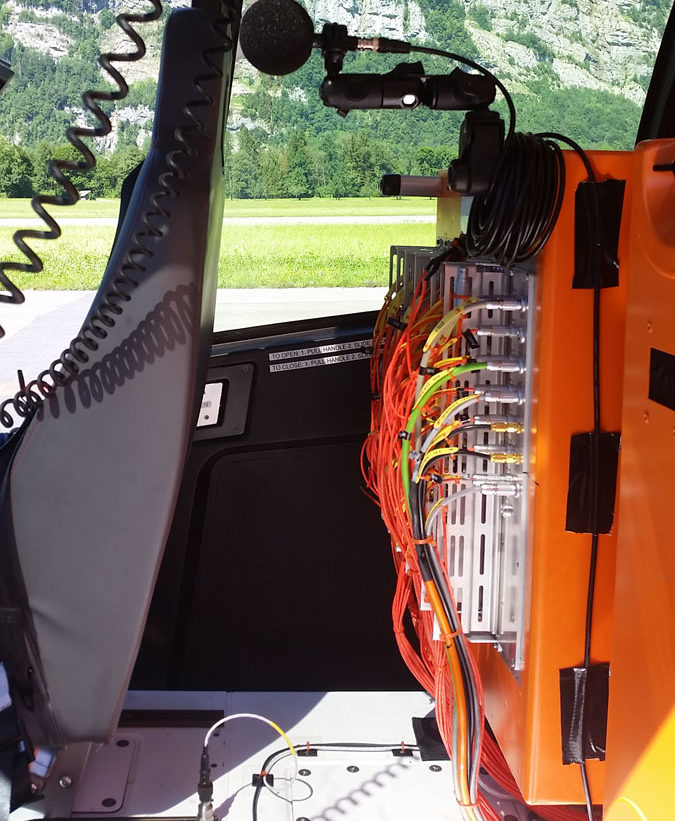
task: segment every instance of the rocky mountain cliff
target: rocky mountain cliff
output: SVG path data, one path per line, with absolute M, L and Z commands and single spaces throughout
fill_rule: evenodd
M 552 89 L 574 87 L 606 91 L 641 105 L 671 0 L 471 0 L 305 0 L 318 29 L 326 21 L 342 23 L 354 34 L 389 36 L 447 48 L 468 49 L 502 79 L 512 91 L 527 94 L 543 82 Z M 49 59 L 38 64 L 43 72 L 68 60 L 73 64 L 95 59 L 96 50 L 125 49 L 129 43 L 114 23 L 114 15 L 123 9 L 148 8 L 141 0 L 0 0 L 0 55 L 21 66 L 32 52 Z M 156 77 L 162 25 L 141 26 L 148 44 L 148 58 L 123 70 L 131 83 L 146 80 L 145 98 L 125 105 L 114 117 L 119 123 L 132 124 L 127 136 L 140 145 L 147 136 L 149 92 L 146 83 Z M 254 71 L 242 59 L 235 91 L 233 128 L 257 123 L 241 113 L 243 99 L 261 87 Z M 20 118 L 7 133 L 7 110 L 0 118 L 0 124 L 9 138 L 28 145 L 41 136 Z M 56 107 L 78 114 L 78 100 L 56 103 Z M 299 87 L 289 92 L 301 100 L 308 91 Z M 167 7 L 182 5 L 181 0 L 168 0 Z M 107 149 L 115 148 L 115 139 L 107 141 Z

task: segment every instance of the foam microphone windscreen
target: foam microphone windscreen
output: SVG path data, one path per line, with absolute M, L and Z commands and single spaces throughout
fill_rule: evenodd
M 262 72 L 273 75 L 283 75 L 291 73 L 301 67 L 310 56 L 314 38 L 314 25 L 306 10 L 293 0 L 258 0 L 247 9 L 242 18 L 240 32 L 240 45 L 245 56 L 252 65 Z

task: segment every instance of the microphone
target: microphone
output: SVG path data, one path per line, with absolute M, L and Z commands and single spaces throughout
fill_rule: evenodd
M 340 71 L 345 51 L 368 50 L 386 53 L 410 53 L 411 47 L 407 42 L 385 38 L 359 38 L 348 35 L 346 27 L 332 23 L 326 24 L 320 34 L 314 32 L 314 25 L 307 11 L 294 0 L 258 0 L 250 6 L 242 17 L 240 31 L 240 44 L 245 57 L 257 69 L 267 74 L 278 75 L 290 74 L 300 68 L 308 60 L 313 48 L 321 48 L 329 74 L 333 75 Z
M 314 45 L 314 25 L 307 11 L 294 0 L 258 0 L 250 6 L 242 17 L 240 29 L 240 45 L 247 60 L 256 68 L 264 73 L 274 75 L 285 75 L 296 71 L 308 60 Z

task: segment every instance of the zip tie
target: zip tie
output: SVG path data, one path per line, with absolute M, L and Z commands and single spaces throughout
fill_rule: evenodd
M 455 639 L 463 634 L 463 630 L 459 629 L 459 630 L 449 633 L 440 633 L 439 638 L 443 641 L 446 646 L 453 643 Z
M 401 440 L 410 440 L 412 436 L 411 432 L 405 431 L 407 430 L 403 430 L 398 432 L 398 439 Z

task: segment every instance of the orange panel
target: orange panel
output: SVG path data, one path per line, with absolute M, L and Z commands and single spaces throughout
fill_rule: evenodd
M 612 661 L 607 756 L 607 821 L 659 821 L 675 815 L 675 662 L 675 542 L 675 411 L 648 398 L 651 348 L 675 355 L 675 180 L 671 172 L 653 172 L 653 165 L 675 161 L 675 139 L 645 142 L 635 150 L 633 173 L 635 196 L 632 210 L 628 292 L 622 450 L 621 454 L 614 643 Z
M 564 204 L 556 229 L 539 259 L 537 289 L 537 333 L 535 341 L 535 376 L 532 437 L 534 446 L 530 471 L 535 486 L 528 562 L 529 592 L 525 666 L 519 684 L 490 645 L 476 647 L 485 688 L 487 716 L 525 797 L 531 803 L 584 803 L 579 766 L 562 766 L 560 718 L 559 669 L 582 664 L 591 536 L 565 532 L 571 434 L 593 430 L 592 372 L 592 290 L 572 290 L 574 247 L 574 195 L 577 183 L 587 177 L 577 155 L 565 151 L 568 177 Z M 620 430 L 622 389 L 625 300 L 625 275 L 621 269 L 620 286 L 601 291 L 601 423 L 604 430 Z M 616 535 L 600 536 L 593 629 L 592 656 L 594 661 L 608 661 L 610 657 Z M 609 177 L 627 180 L 632 154 L 616 152 L 589 153 L 598 179 Z M 602 801 L 604 765 L 595 761 L 588 764 L 594 802 Z M 625 223 L 619 253 L 621 262 L 626 258 Z M 624 224 L 630 203 L 630 190 L 627 186 L 624 204 Z

